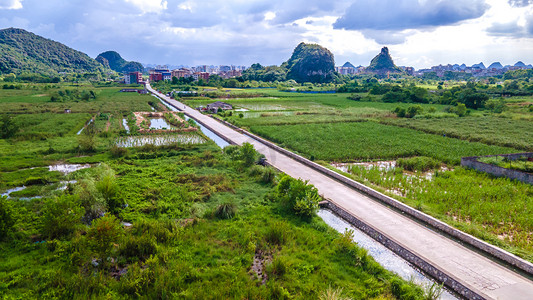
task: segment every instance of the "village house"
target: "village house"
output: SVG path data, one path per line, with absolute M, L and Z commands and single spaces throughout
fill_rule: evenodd
M 218 101 L 215 102 L 207 105 L 207 111 L 214 113 L 217 113 L 219 109 L 224 110 L 229 110 L 233 109 L 232 105 L 229 104 L 224 102 Z

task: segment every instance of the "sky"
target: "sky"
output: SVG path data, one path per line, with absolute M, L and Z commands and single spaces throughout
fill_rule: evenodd
M 300 42 L 317 43 L 329 49 L 335 56 L 336 65 L 341 65 L 348 61 L 355 65 L 368 66 L 371 59 L 378 54 L 383 46 L 387 46 L 396 64 L 420 69 L 442 64 L 464 63 L 470 65 L 481 62 L 487 66 L 497 61 L 505 65 L 522 61 L 528 65 L 533 62 L 533 0 L 202 0 L 0 0 L 0 28 L 17 27 L 65 44 L 94 58 L 101 52 L 115 50 L 127 60 L 138 61 L 145 64 L 198 65 L 250 65 L 254 63 L 265 65 L 278 65 L 287 60 Z

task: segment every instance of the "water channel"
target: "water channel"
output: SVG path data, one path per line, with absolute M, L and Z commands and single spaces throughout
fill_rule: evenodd
M 381 265 L 386 269 L 393 272 L 405 280 L 413 280 L 414 283 L 424 288 L 429 287 L 436 282 L 434 281 L 412 266 L 405 260 L 357 228 L 353 226 L 335 214 L 328 210 L 320 209 L 318 214 L 324 221 L 324 222 L 337 231 L 343 234 L 345 230 L 353 230 L 354 236 L 353 241 L 357 243 L 358 246 L 367 250 L 369 255 L 373 257 L 375 261 Z M 439 299 L 458 299 L 453 294 L 444 289 Z

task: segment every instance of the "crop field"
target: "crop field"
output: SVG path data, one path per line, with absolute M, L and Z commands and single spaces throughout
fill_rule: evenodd
M 277 126 L 251 126 L 252 131 L 309 157 L 320 160 L 335 161 L 346 161 L 384 159 L 395 159 L 400 157 L 421 156 L 432 157 L 445 163 L 455 165 L 460 163 L 460 158 L 466 156 L 485 155 L 517 152 L 516 149 L 470 142 L 421 132 L 411 129 L 385 125 L 372 122 L 357 122 L 355 123 L 333 123 Z
M 436 134 L 446 134 L 446 136 L 471 141 L 477 141 L 483 143 L 511 147 L 527 151 L 533 151 L 533 121 L 517 120 L 492 116 L 485 116 L 483 117 L 447 118 L 443 119 L 388 119 L 385 123 Z

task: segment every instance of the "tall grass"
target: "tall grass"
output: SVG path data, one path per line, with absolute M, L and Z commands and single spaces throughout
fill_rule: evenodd
M 402 157 L 421 156 L 430 157 L 448 164 L 459 164 L 461 157 L 508 153 L 518 152 L 517 149 L 496 146 L 492 146 L 424 133 L 411 129 L 385 125 L 372 122 L 352 123 L 318 124 L 276 126 L 251 126 L 252 131 L 309 157 L 321 160 L 346 161 L 380 159 L 393 159 Z

